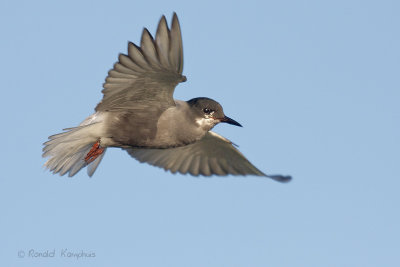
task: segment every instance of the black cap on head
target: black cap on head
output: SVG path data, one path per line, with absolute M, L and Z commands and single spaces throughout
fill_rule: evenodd
M 238 122 L 228 117 L 224 114 L 222 106 L 219 103 L 212 99 L 204 97 L 197 97 L 199 98 L 194 98 L 186 102 L 193 108 L 193 109 L 196 114 L 200 117 L 211 117 L 220 122 L 224 122 L 230 124 L 242 127 Z

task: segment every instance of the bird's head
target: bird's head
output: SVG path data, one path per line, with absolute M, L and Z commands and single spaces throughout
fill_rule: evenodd
M 200 126 L 205 130 L 210 130 L 218 123 L 222 122 L 242 127 L 242 125 L 236 121 L 228 117 L 224 114 L 222 106 L 217 102 L 209 98 L 203 97 L 197 97 L 199 98 L 194 98 L 188 101 L 187 102 L 191 108 L 195 116 L 196 123 Z

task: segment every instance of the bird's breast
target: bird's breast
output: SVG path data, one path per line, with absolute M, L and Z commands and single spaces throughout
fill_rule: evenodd
M 186 102 L 177 100 L 175 100 L 177 106 L 168 108 L 165 112 L 162 113 L 158 121 L 157 126 L 157 133 L 154 142 L 162 147 L 173 147 L 182 146 L 193 143 L 201 139 L 205 135 L 207 131 L 203 130 L 196 122 L 193 118 L 189 107 Z

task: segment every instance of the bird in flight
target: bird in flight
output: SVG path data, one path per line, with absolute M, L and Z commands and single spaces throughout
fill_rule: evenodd
M 95 109 L 95 113 L 84 120 L 79 126 L 65 129 L 62 133 L 50 136 L 44 144 L 43 157 L 48 157 L 45 167 L 55 174 L 73 176 L 86 166 L 89 177 L 93 175 L 108 147 L 118 147 L 124 149 L 135 159 L 176 173 L 207 176 L 216 175 L 251 175 L 268 177 L 281 182 L 288 182 L 292 177 L 279 175 L 266 175 L 247 160 L 231 141 L 210 130 L 220 122 L 240 126 L 239 123 L 225 115 L 222 106 L 214 100 L 204 97 L 199 97 L 186 101 L 177 100 L 173 98 L 174 89 L 179 83 L 187 81 L 183 73 L 183 49 L 180 25 L 176 14 L 174 12 L 170 29 L 164 16 L 160 19 L 155 38 L 144 28 L 139 46 L 129 42 L 127 54 L 120 54 L 118 60 L 110 70 L 103 86 L 103 98 Z

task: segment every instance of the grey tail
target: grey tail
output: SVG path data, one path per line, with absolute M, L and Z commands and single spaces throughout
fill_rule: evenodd
M 42 157 L 50 157 L 44 165 L 44 167 L 55 174 L 58 173 L 62 176 L 68 173 L 69 178 L 73 176 L 83 168 L 88 166 L 87 172 L 89 176 L 92 176 L 100 163 L 106 151 L 106 149 L 92 161 L 87 162 L 85 158 L 99 139 L 93 134 L 96 130 L 98 123 L 92 123 L 94 124 L 85 125 L 72 128 L 64 129 L 65 132 L 50 136 L 48 141 L 44 143 L 43 153 Z

